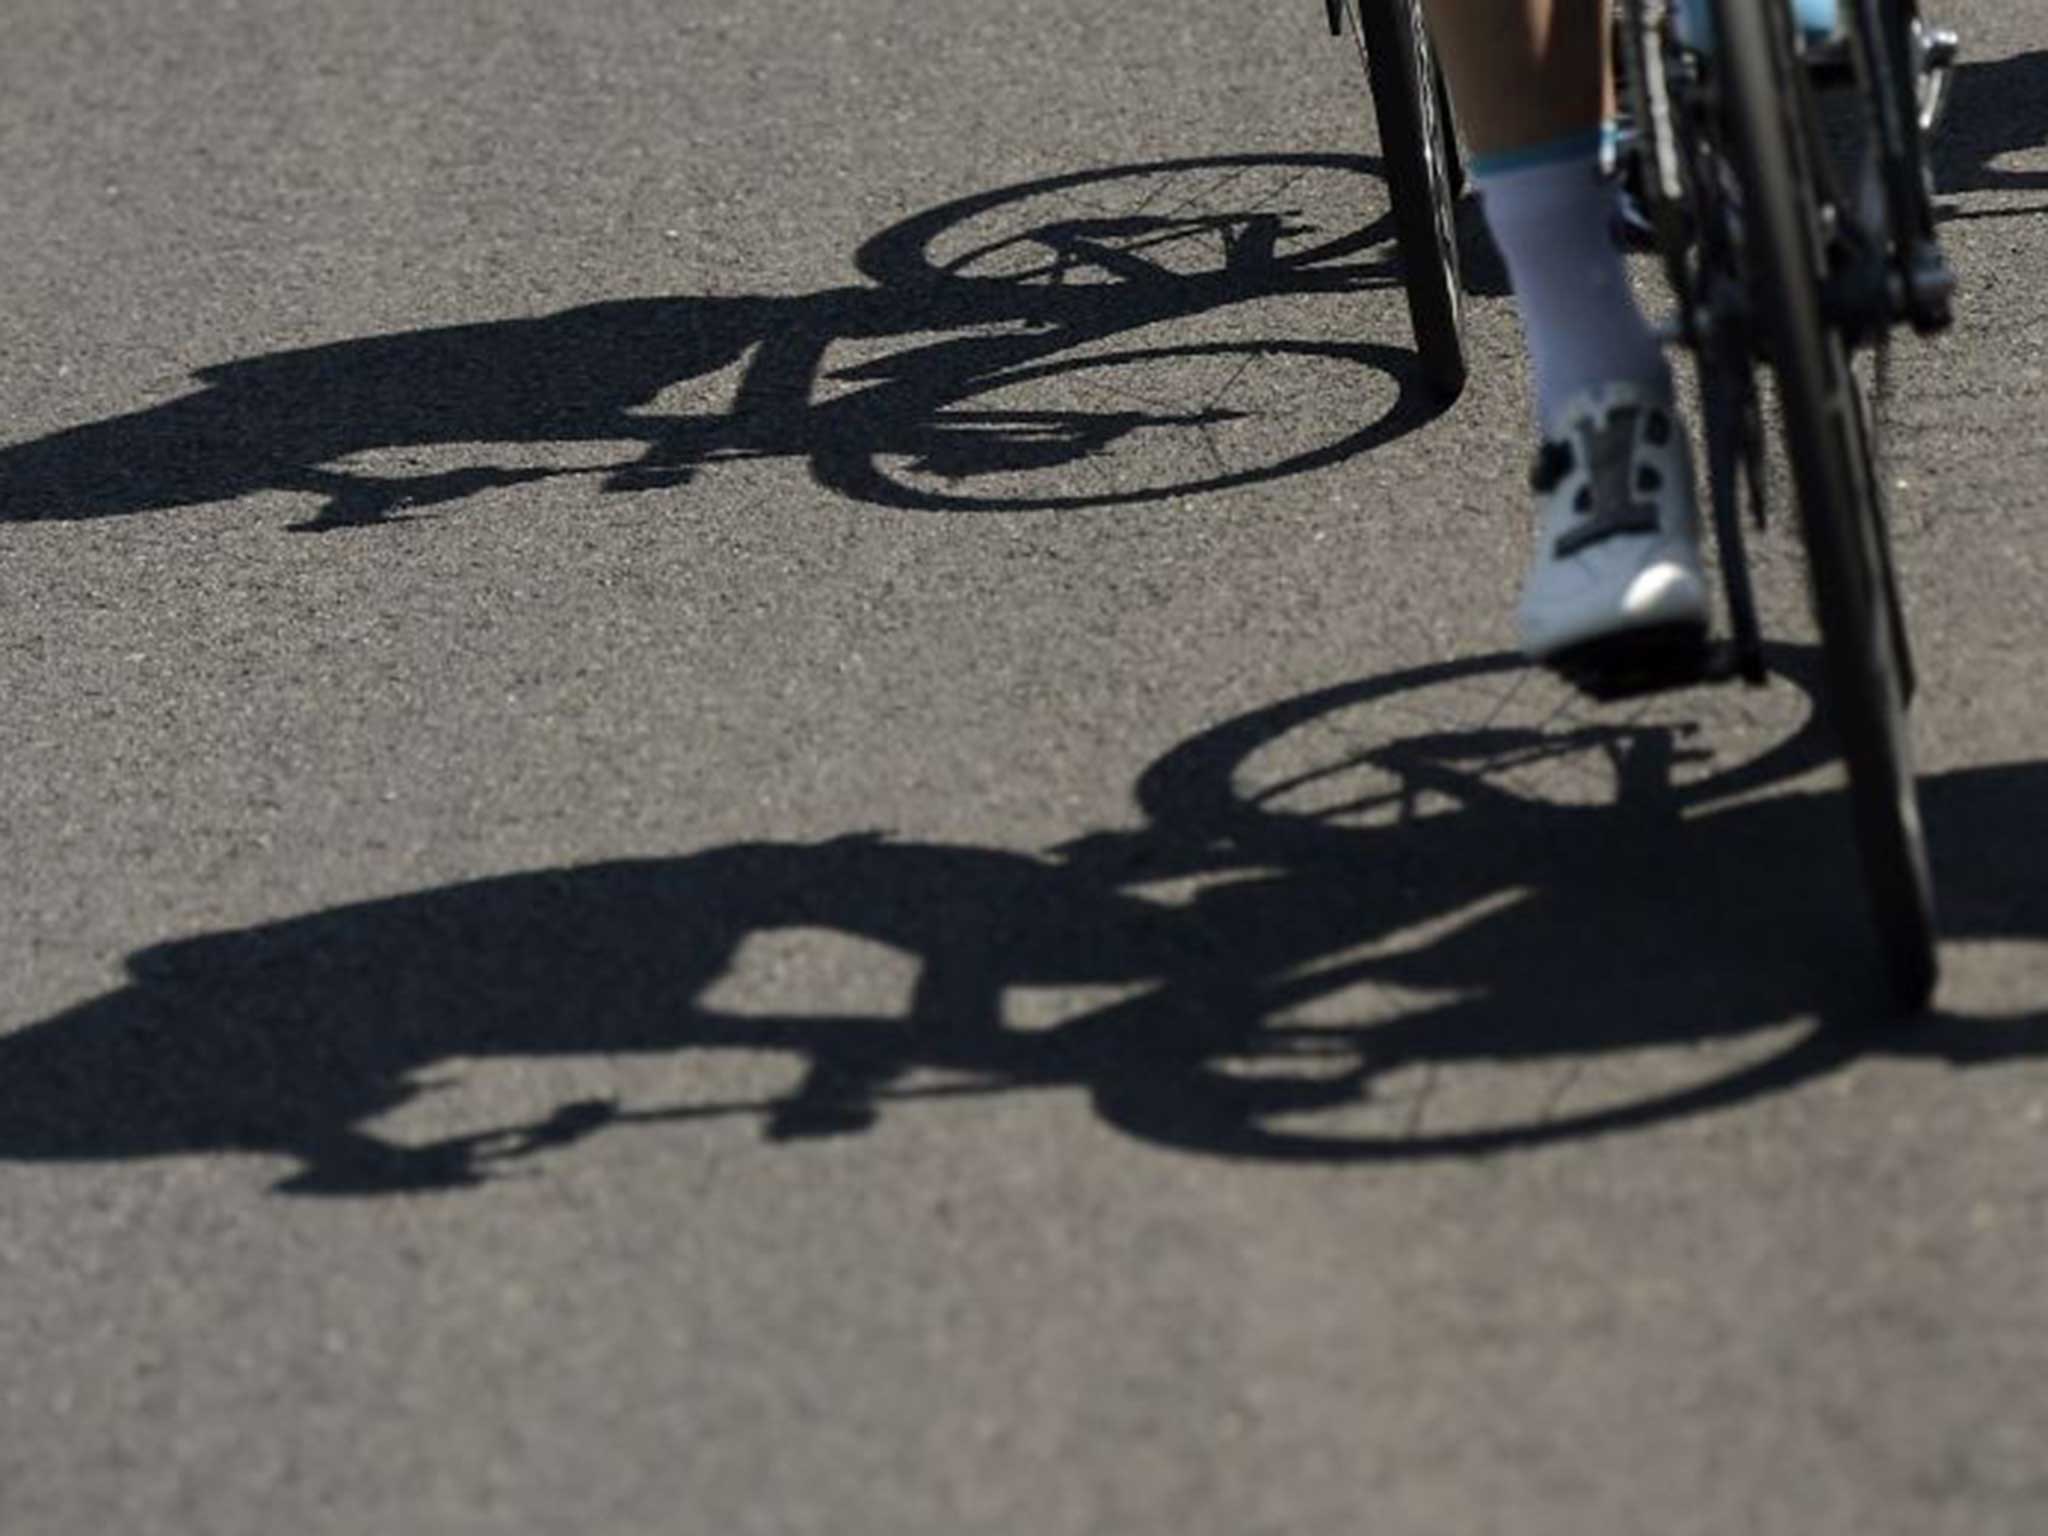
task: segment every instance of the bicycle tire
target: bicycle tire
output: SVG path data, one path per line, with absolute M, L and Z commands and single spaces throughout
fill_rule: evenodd
M 1820 282 L 1824 253 L 1815 194 L 1814 145 L 1793 79 L 1794 61 L 1785 8 L 1774 0 L 1717 0 L 1723 128 L 1739 186 L 1750 292 L 1765 352 L 1777 380 L 1782 434 L 1792 469 L 1823 656 L 1824 704 L 1849 771 L 1850 799 L 1869 906 L 1880 938 L 1893 1002 L 1908 1013 L 1924 1008 L 1937 978 L 1934 903 L 1905 716 L 1905 699 L 1881 500 L 1861 398 L 1844 339 L 1823 313 Z
M 1462 173 L 1447 92 L 1418 0 L 1351 0 L 1351 21 L 1368 77 L 1395 227 L 1397 252 L 1419 361 L 1432 392 L 1444 403 L 1458 397 L 1468 379 L 1463 330 L 1462 266 L 1455 213 Z

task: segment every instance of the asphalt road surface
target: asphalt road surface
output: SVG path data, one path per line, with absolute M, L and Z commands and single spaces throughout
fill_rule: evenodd
M 1285 5 L 664 0 L 13 0 L 0 77 L 0 1532 L 805 1533 L 1992 1533 L 2048 1530 L 2048 698 L 2048 24 L 2036 7 L 1954 0 L 1968 51 L 1941 165 L 1966 301 L 1951 337 L 1899 350 L 1882 417 L 1923 684 L 1916 722 L 1946 933 L 1936 1018 L 1882 1031 L 1839 778 L 1810 719 L 1813 655 L 1786 525 L 1758 553 L 1780 680 L 1596 709 L 1503 656 L 1523 553 L 1524 380 L 1507 302 L 1474 300 L 1472 389 L 1443 415 L 1419 398 L 1356 64 L 1310 0 Z

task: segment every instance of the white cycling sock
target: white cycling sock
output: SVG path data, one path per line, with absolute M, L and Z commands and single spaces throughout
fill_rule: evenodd
M 1534 377 L 1539 430 L 1552 437 L 1563 406 L 1579 391 L 1610 382 L 1632 382 L 1665 393 L 1670 378 L 1658 341 L 1630 293 L 1623 257 L 1612 237 L 1614 194 L 1599 172 L 1600 135 L 1596 133 L 1505 154 L 1473 157 L 1472 173 L 1489 227 L 1505 261 L 1525 328 Z

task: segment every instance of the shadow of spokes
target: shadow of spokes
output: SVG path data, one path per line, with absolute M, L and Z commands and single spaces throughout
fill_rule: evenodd
M 134 955 L 126 986 L 0 1038 L 0 1158 L 93 1161 L 239 1151 L 292 1157 L 291 1192 L 367 1194 L 457 1188 L 602 1131 L 746 1115 L 777 1139 L 853 1134 L 922 1100 L 1053 1090 L 1084 1094 L 1106 1121 L 1145 1140 L 1224 1157 L 1342 1161 L 1498 1153 L 1727 1109 L 1879 1051 L 1973 1066 L 2038 1055 L 2048 1017 L 1939 1018 L 1908 1031 L 1873 1031 L 1876 989 L 1841 795 L 1798 788 L 1825 748 L 1810 720 L 1737 751 L 1699 694 L 1613 711 L 1561 703 L 1506 657 L 1488 657 L 1357 682 L 1222 722 L 1166 753 L 1138 782 L 1143 824 L 1084 833 L 1040 855 L 856 834 L 818 843 L 740 843 L 676 857 L 535 870 L 157 946 Z M 1951 939 L 2048 941 L 2041 826 L 2048 765 L 2026 762 L 1932 776 L 1922 795 Z M 823 996 L 802 1014 L 743 1015 L 716 1002 L 748 940 L 794 929 L 878 941 L 917 960 L 917 981 L 899 1017 L 854 1018 Z M 372 1130 L 460 1059 L 619 1056 L 617 1098 L 571 1100 L 528 1122 L 402 1145 Z M 632 1102 L 633 1058 L 719 1051 L 784 1052 L 802 1067 L 796 1087 L 752 1101 Z M 1030 1028 L 1010 1008 L 1020 988 L 1114 988 L 1109 1000 Z M 1801 677 L 1812 659 L 1786 652 L 1780 670 Z

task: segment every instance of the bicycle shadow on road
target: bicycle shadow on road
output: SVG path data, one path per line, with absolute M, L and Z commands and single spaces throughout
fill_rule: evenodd
M 817 481 L 856 501 L 941 512 L 1121 506 L 1258 483 L 1362 454 L 1430 419 L 1406 342 L 1377 162 L 1349 155 L 1217 156 L 1076 172 L 961 198 L 882 231 L 854 255 L 861 281 L 807 295 L 676 296 L 606 301 L 544 315 L 349 340 L 202 368 L 197 393 L 0 450 L 0 520 L 78 520 L 225 502 L 268 491 L 317 497 L 308 532 L 374 526 L 516 484 L 580 476 L 614 493 L 674 490 L 734 459 L 807 460 Z M 1220 318 L 1271 298 L 1386 292 L 1383 326 L 1405 345 L 1216 329 Z M 1357 404 L 1314 419 L 1277 408 L 1283 400 L 1331 396 Z M 1254 389 L 1265 366 L 1295 388 Z M 1358 334 L 1374 323 L 1361 303 Z
M 1929 145 L 1936 189 L 1942 197 L 1984 193 L 2048 190 L 2048 49 L 1987 61 L 1966 60 L 1957 67 L 1944 116 Z M 2016 216 L 2044 211 L 2038 206 L 1950 210 L 1943 217 L 1962 220 Z M 2036 165 L 2020 167 L 2005 163 L 2032 154 Z
M 1841 792 L 1798 787 L 1825 752 L 1811 722 L 1760 754 L 1718 765 L 1685 712 L 1584 714 L 1532 698 L 1513 659 L 1492 656 L 1368 680 L 1286 701 L 1202 732 L 1163 756 L 1136 785 L 1143 824 L 1087 833 L 1042 854 L 851 835 L 819 843 L 742 843 L 680 856 L 531 871 L 156 946 L 132 956 L 125 986 L 0 1038 L 0 1158 L 41 1162 L 241 1153 L 291 1158 L 289 1193 L 372 1195 L 470 1187 L 554 1147 L 636 1126 L 746 1116 L 774 1140 L 855 1134 L 926 1099 L 1058 1090 L 1085 1096 L 1103 1120 L 1142 1140 L 1221 1157 L 1335 1162 L 1497 1154 L 1726 1110 L 1875 1054 L 1979 1065 L 2048 1052 L 2048 1011 L 1882 1030 Z M 402 1144 L 375 1126 L 469 1060 L 611 1055 L 628 1083 L 634 1059 L 720 1051 L 781 1052 L 802 1068 L 795 1087 L 745 1102 L 573 1099 L 528 1122 Z M 1950 940 L 2048 943 L 2041 821 L 2048 762 L 1941 773 L 1924 782 L 1924 804 Z M 915 958 L 918 981 L 900 1017 L 861 1017 L 829 993 L 770 1015 L 722 1006 L 719 991 L 751 937 L 794 930 L 856 936 Z M 1010 1017 L 1018 989 L 1107 986 L 1122 990 L 1049 1025 Z M 1545 798 L 1596 777 L 1604 792 L 1587 800 Z M 1785 651 L 1778 668 L 1806 678 L 1812 656 Z

